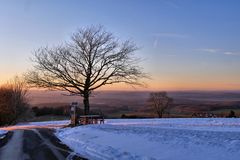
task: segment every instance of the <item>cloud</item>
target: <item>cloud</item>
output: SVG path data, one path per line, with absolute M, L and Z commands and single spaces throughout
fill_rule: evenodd
M 203 49 L 199 49 L 197 50 L 209 53 L 213 53 L 225 55 L 230 56 L 240 56 L 240 53 L 231 51 L 227 51 L 222 49 L 212 48 L 201 48 Z
M 240 54 L 235 52 L 228 51 L 223 53 L 225 55 L 240 55 Z
M 168 38 L 181 39 L 188 38 L 189 36 L 184 34 L 172 33 L 167 32 L 163 32 L 161 33 L 157 33 L 153 34 L 154 38 L 155 38 L 153 44 L 154 48 L 155 48 L 157 47 L 159 43 L 159 39 L 162 38 Z
M 153 46 L 155 49 L 158 45 L 159 43 L 159 38 L 155 38 L 154 43 L 153 41 Z
M 220 49 L 212 48 L 201 48 L 203 49 L 198 49 L 201 51 L 211 53 L 216 53 L 220 51 Z

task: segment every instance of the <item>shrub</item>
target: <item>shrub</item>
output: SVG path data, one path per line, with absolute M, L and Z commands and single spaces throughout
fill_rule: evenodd
M 8 83 L 1 86 L 0 87 L 0 125 L 6 125 L 15 123 L 20 115 L 24 112 L 25 112 L 28 104 L 26 99 L 27 89 L 26 89 L 23 81 L 22 81 L 17 77 L 15 77 L 14 80 L 8 82 Z
M 231 118 L 236 118 L 235 112 L 232 110 L 228 113 L 230 114 L 226 117 Z

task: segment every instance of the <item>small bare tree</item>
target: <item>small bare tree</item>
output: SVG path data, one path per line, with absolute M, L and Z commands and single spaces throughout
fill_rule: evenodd
M 24 81 L 20 78 L 18 77 L 16 77 L 7 83 L 0 86 L 0 125 L 9 124 L 16 122 L 16 121 L 26 110 L 28 105 L 26 95 L 28 90 L 25 85 Z
M 152 92 L 151 94 L 150 92 L 150 96 L 148 100 L 148 101 L 150 105 L 151 106 L 152 106 L 154 110 L 157 114 L 159 118 L 162 118 L 163 114 L 165 111 L 173 101 L 173 99 L 169 97 L 168 98 L 167 92 Z
M 56 90 L 62 90 L 67 91 L 72 95 L 79 95 L 83 97 L 84 108 L 85 114 L 89 114 L 89 97 L 92 92 L 104 85 L 119 83 L 126 83 L 132 85 L 142 85 L 139 79 L 147 76 L 138 65 L 138 60 L 133 54 L 137 47 L 129 41 L 121 43 L 113 36 L 113 34 L 105 31 L 102 26 L 98 27 L 94 26 L 92 27 L 82 28 L 72 35 L 70 42 L 60 46 L 51 48 L 46 47 L 36 50 L 33 57 L 34 69 L 28 72 L 25 77 L 30 86 L 35 87 L 41 87 Z
M 25 80 L 21 77 L 15 76 L 12 80 L 8 81 L 7 85 L 9 89 L 11 89 L 13 92 L 13 98 L 14 105 L 16 108 L 16 118 L 17 118 L 25 111 L 27 106 L 28 106 L 28 101 L 27 97 L 28 89 Z

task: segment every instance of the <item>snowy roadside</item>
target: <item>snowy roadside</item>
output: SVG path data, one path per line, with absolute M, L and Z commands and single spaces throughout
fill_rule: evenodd
M 4 138 L 8 132 L 9 131 L 4 130 L 0 130 L 0 140 Z
M 223 160 L 235 160 L 239 159 L 240 151 L 240 119 L 224 119 L 219 118 L 213 119 L 199 119 L 194 119 L 119 119 L 107 120 L 105 125 L 90 125 L 71 128 L 57 129 L 56 136 L 64 143 L 71 147 L 74 151 L 87 158 L 96 160 L 113 159 L 133 160 L 142 159 L 146 160 L 151 159 L 176 160 L 174 159 L 183 160 L 210 160 L 214 159 Z
M 40 128 L 60 128 L 68 125 L 71 122 L 68 120 L 62 120 L 60 121 L 51 121 L 35 122 L 29 122 L 19 123 L 15 125 L 11 126 L 4 127 L 0 128 L 0 130 L 6 130 L 11 131 L 9 130 L 23 129 Z
M 40 126 L 55 125 L 65 125 L 70 123 L 70 120 L 59 120 L 57 121 L 49 121 L 35 122 L 21 123 L 17 124 L 17 126 L 25 125 L 36 126 Z

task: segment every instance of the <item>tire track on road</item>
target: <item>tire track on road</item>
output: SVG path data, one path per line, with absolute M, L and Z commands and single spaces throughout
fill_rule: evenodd
M 1 148 L 0 151 L 0 159 L 3 160 L 21 160 L 30 158 L 27 156 L 29 155 L 24 154 L 22 150 L 23 146 L 23 135 L 24 131 L 22 130 L 15 130 L 13 133 L 13 135 L 6 145 Z

